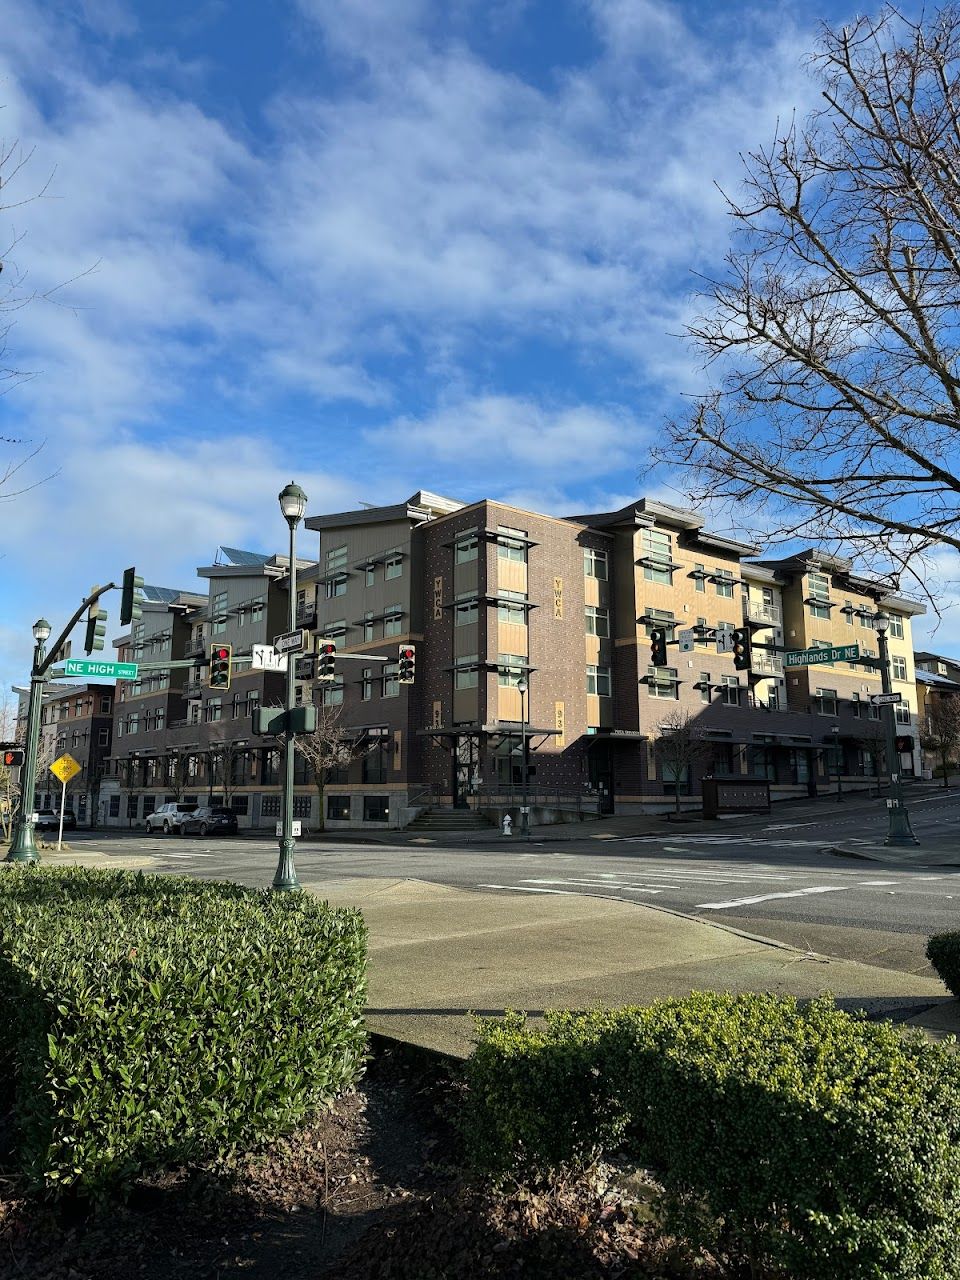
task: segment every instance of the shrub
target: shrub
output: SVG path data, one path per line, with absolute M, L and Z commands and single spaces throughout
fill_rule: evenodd
M 729 1253 L 798 1280 L 944 1278 L 960 1274 L 960 1064 L 948 1050 L 839 1011 L 826 999 L 801 1008 L 789 997 L 698 994 L 645 1008 L 583 1014 L 552 1014 L 543 1029 L 526 1029 L 516 1014 L 498 1024 L 482 1022 L 476 1052 L 468 1063 L 467 1143 L 476 1163 L 489 1171 L 541 1174 L 559 1163 L 580 1163 L 598 1149 L 624 1143 L 632 1159 L 655 1167 L 664 1188 L 664 1225 L 698 1247 Z
M 945 932 L 929 937 L 926 954 L 937 973 L 953 996 L 960 998 L 960 932 Z
M 166 1162 L 219 1157 L 289 1129 L 359 1075 L 365 1046 L 363 1027 L 365 932 L 360 913 L 330 907 L 308 895 L 259 892 L 228 884 L 109 871 L 9 867 L 0 876 L 0 1050 L 5 1079 L 14 1078 L 14 1110 L 21 1167 L 35 1188 L 73 1187 L 95 1194 Z

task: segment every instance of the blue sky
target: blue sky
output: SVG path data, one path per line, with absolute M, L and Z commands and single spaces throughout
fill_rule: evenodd
M 272 3 L 0 0 L 0 135 L 28 158 L 6 190 L 0 244 L 16 240 L 0 285 L 25 272 L 27 292 L 59 291 L 15 312 L 7 362 L 36 375 L 0 397 L 0 433 L 46 444 L 18 475 L 29 481 L 57 474 L 16 501 L 5 501 L 0 584 L 0 680 L 7 686 L 25 674 L 33 618 L 65 619 L 91 583 L 116 577 L 133 562 L 153 584 L 190 587 L 219 544 L 278 550 L 285 539 L 275 494 L 291 476 L 306 488 L 312 513 L 402 497 L 422 486 L 468 500 L 487 495 L 554 512 L 608 508 L 644 492 L 670 495 L 671 476 L 650 475 L 646 452 L 665 420 L 703 380 L 693 354 L 677 336 L 693 310 L 694 273 L 718 269 L 730 231 L 716 184 L 737 190 L 740 151 L 770 140 L 777 117 L 815 106 L 819 92 L 803 70 L 820 18 L 838 22 L 853 13 L 840 5 L 634 0 L 284 0 Z M 954 652 L 950 622 L 931 643 Z

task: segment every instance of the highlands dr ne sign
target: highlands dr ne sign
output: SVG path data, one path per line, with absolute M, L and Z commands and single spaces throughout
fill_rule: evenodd
M 849 662 L 858 661 L 860 657 L 859 646 L 855 644 L 824 648 L 813 648 L 795 651 L 785 651 L 783 655 L 784 669 L 825 664 L 845 661 Z

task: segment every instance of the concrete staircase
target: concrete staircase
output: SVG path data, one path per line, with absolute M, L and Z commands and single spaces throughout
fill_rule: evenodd
M 486 817 L 474 810 L 440 806 L 433 806 L 420 814 L 406 826 L 406 830 L 411 831 L 435 832 L 442 831 L 467 831 L 490 828 L 491 824 Z

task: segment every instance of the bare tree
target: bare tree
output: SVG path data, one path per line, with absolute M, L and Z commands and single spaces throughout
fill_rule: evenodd
M 295 749 L 308 763 L 319 798 L 319 822 L 318 829 L 323 830 L 325 823 L 324 796 L 326 784 L 334 771 L 347 768 L 353 760 L 361 758 L 371 750 L 371 742 L 362 737 L 358 738 L 355 732 L 341 724 L 342 707 L 322 706 L 317 707 L 317 729 L 313 734 L 297 735 L 294 739 Z
M 930 699 L 926 731 L 920 735 L 921 747 L 937 757 L 942 770 L 944 787 L 949 788 L 949 766 L 960 758 L 960 696 L 939 694 Z
M 249 747 L 246 743 L 224 737 L 210 742 L 207 748 L 208 789 L 211 794 L 214 786 L 219 783 L 225 807 L 230 808 L 234 791 L 237 784 L 236 777 L 238 762 L 249 754 Z
M 669 713 L 658 725 L 659 735 L 653 744 L 664 780 L 674 782 L 675 811 L 678 815 L 681 810 L 681 783 L 691 777 L 694 766 L 706 757 L 709 747 L 695 727 L 695 718 L 686 711 L 678 709 Z
M 743 528 L 755 516 L 771 540 L 800 535 L 859 556 L 873 572 L 923 583 L 924 555 L 940 545 L 960 550 L 960 385 L 956 333 L 960 312 L 960 10 L 948 7 L 912 23 L 891 7 L 838 31 L 825 27 L 811 65 L 823 88 L 824 106 L 805 121 L 778 128 L 772 146 L 745 155 L 745 194 L 727 202 L 736 229 L 722 278 L 706 280 L 700 297 L 706 313 L 687 331 L 717 375 L 715 384 L 672 429 L 659 459 L 688 469 L 692 499 L 720 503 Z

